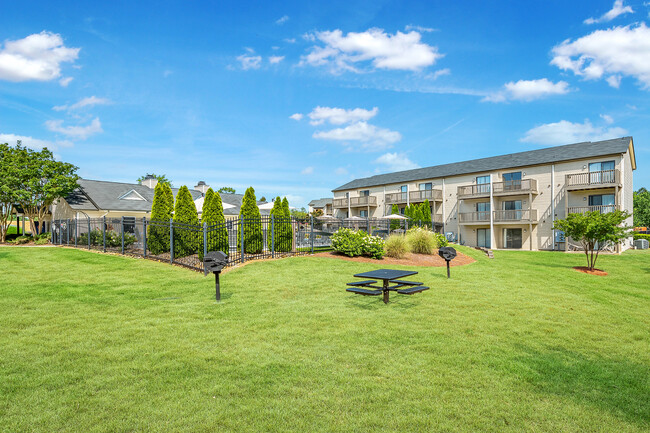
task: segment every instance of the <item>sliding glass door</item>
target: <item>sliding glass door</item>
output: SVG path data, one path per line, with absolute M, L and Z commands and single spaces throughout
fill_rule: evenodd
M 485 228 L 481 229 L 477 229 L 477 246 L 480 247 L 487 248 L 491 248 L 490 229 L 486 229 Z

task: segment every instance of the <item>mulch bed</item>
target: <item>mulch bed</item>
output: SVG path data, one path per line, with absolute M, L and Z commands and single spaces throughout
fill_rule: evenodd
M 609 274 L 608 273 L 602 270 L 594 268 L 595 269 L 591 270 L 587 267 L 579 266 L 577 267 L 573 267 L 574 270 L 591 275 L 602 276 L 606 276 Z
M 322 252 L 313 255 L 316 257 L 323 257 L 365 263 L 372 263 L 386 265 L 424 266 L 431 267 L 446 267 L 446 261 L 437 255 L 437 251 L 434 255 L 416 254 L 408 253 L 404 258 L 400 259 L 385 257 L 379 260 L 366 257 L 350 257 L 334 252 Z M 458 252 L 456 258 L 450 262 L 450 266 L 460 266 L 475 262 L 475 259 Z

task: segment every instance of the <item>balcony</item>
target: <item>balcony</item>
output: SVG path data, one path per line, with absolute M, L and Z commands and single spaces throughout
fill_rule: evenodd
M 349 207 L 365 207 L 370 206 L 377 207 L 377 198 L 374 196 L 363 196 L 359 197 L 349 197 Z M 343 208 L 348 208 L 348 199 L 345 198 L 341 199 L 333 199 L 333 207 L 338 209 Z
M 619 170 L 606 170 L 600 171 L 567 174 L 565 180 L 566 189 L 569 191 L 574 190 L 580 190 L 602 188 L 612 188 L 620 185 L 620 175 Z
M 459 186 L 457 191 L 458 195 L 458 199 L 462 199 L 481 198 L 490 196 L 490 184 L 478 184 L 476 185 Z
M 443 218 L 442 214 L 435 214 L 433 215 L 432 216 L 432 220 L 434 224 L 443 224 Z
M 385 199 L 386 204 L 398 204 L 407 203 L 407 193 L 403 192 L 399 192 L 397 193 L 390 193 L 386 194 Z
M 500 210 L 494 211 L 493 219 L 495 223 L 521 223 L 523 222 L 528 223 L 532 222 L 533 223 L 537 222 L 537 209 L 526 209 L 524 210 Z
M 479 211 L 477 212 L 471 212 L 459 213 L 459 222 L 462 224 L 490 224 L 490 211 Z
M 434 201 L 442 201 L 442 190 L 433 189 L 431 190 L 421 190 L 409 192 L 409 202 L 411 203 L 424 202 L 425 200 Z
M 616 205 L 599 205 L 595 206 L 591 206 L 569 207 L 568 210 L 568 214 L 582 214 L 588 212 L 592 212 L 609 213 L 620 209 L 620 206 Z
M 525 179 L 521 180 L 517 180 L 497 182 L 493 182 L 493 196 L 521 195 L 530 193 L 537 194 L 537 181 L 534 179 Z

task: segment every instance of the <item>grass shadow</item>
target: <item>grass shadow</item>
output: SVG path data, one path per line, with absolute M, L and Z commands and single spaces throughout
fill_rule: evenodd
M 517 374 L 533 386 L 537 392 L 571 398 L 581 404 L 592 405 L 646 428 L 650 427 L 650 366 L 621 359 L 616 360 L 586 355 L 561 348 L 552 349 L 548 351 L 540 351 L 525 347 L 519 347 L 521 355 L 515 358 L 511 367 L 517 370 Z

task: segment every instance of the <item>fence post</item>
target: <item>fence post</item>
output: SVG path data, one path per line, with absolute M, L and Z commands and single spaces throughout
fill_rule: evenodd
M 51 236 L 50 240 L 52 244 L 55 244 L 56 240 L 54 230 L 54 225 L 55 221 L 53 218 L 52 221 L 50 228 Z
M 78 216 L 75 216 L 75 249 L 77 246 L 78 228 Z
M 88 233 L 88 248 L 90 251 L 91 247 L 91 234 L 90 232 L 91 228 L 90 217 L 87 217 Z
M 275 242 L 274 236 L 275 232 L 274 227 L 274 215 L 271 215 L 271 244 L 272 258 L 275 258 L 275 247 L 274 240 Z
M 146 258 L 147 256 L 147 234 L 146 221 L 146 217 L 143 217 L 143 235 L 142 233 L 143 239 L 143 257 Z
M 70 219 L 66 219 L 66 244 L 68 247 L 70 243 L 69 240 L 70 242 L 69 236 L 70 238 L 70 226 L 69 228 L 70 223 Z
M 121 219 L 121 253 L 124 254 L 124 216 L 122 216 Z
M 207 255 L 207 224 L 205 221 L 203 224 L 203 257 L 205 260 L 205 256 Z
M 243 217 L 241 214 L 240 216 L 239 224 L 240 228 L 240 253 L 242 264 L 245 260 L 244 243 L 244 232 Z
M 103 231 L 103 252 L 106 252 L 106 216 L 103 216 L 102 233 Z
M 173 220 L 171 217 L 169 222 L 170 226 L 170 264 L 173 264 L 174 252 L 174 246 L 173 237 L 174 233 L 173 228 Z
M 314 252 L 314 233 L 313 235 L 314 229 L 314 220 L 313 215 L 310 215 L 310 236 L 311 250 L 311 254 L 315 253 Z
M 370 219 L 371 218 L 367 217 L 367 230 L 369 235 L 372 236 L 372 229 L 370 223 Z

